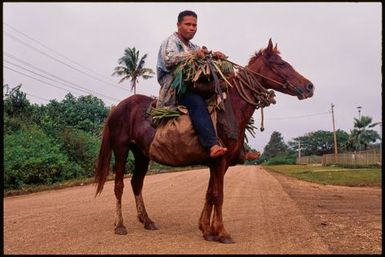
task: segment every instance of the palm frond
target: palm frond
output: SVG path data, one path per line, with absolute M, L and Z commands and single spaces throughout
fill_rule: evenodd
M 156 73 L 152 69 L 144 67 L 145 63 L 145 59 L 147 58 L 147 54 L 145 54 L 139 59 L 139 51 L 135 47 L 129 48 L 124 49 L 124 55 L 118 59 L 118 66 L 114 68 L 112 75 L 115 76 L 121 76 L 119 83 L 123 82 L 125 80 L 130 80 L 131 90 L 136 90 L 136 86 L 140 77 L 147 79 L 152 78 L 152 75 Z
M 117 83 L 121 83 L 125 80 L 127 80 L 131 77 L 129 76 L 125 76 Z
M 232 86 L 225 76 L 226 74 L 234 72 L 234 68 L 232 64 L 225 60 L 218 60 L 210 58 L 198 58 L 194 55 L 190 55 L 185 58 L 185 60 L 178 64 L 178 65 L 174 72 L 174 79 L 172 83 L 172 87 L 176 88 L 178 92 L 183 94 L 187 87 L 183 82 L 194 82 L 200 79 L 207 81 L 211 80 L 212 72 L 213 72 L 220 78 L 224 80 L 228 85 Z M 209 67 L 213 67 L 212 69 Z

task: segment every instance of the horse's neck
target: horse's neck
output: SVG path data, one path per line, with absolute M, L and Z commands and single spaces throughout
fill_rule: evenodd
M 234 112 L 235 118 L 238 122 L 239 126 L 239 128 L 243 130 L 252 116 L 255 110 L 255 106 L 252 105 L 245 102 L 234 87 L 230 87 L 229 90 L 230 99 L 232 103 L 232 107 Z
M 249 103 L 245 100 L 243 98 L 235 87 L 237 86 L 234 84 L 235 80 L 240 88 L 242 86 L 244 94 L 257 104 L 260 102 L 254 97 L 255 93 L 249 87 L 244 85 L 245 81 L 241 82 L 239 76 L 235 76 L 230 80 L 234 87 L 230 87 L 229 90 L 230 98 L 232 102 L 233 108 L 236 118 L 239 122 L 239 124 L 242 129 L 245 128 L 248 122 L 252 116 L 257 106 L 253 105 Z M 252 88 L 264 91 L 266 87 L 260 79 L 254 77 L 253 85 L 248 85 Z M 259 61 L 255 60 L 252 65 L 246 65 L 247 69 L 251 70 L 257 73 L 262 69 Z M 244 70 L 240 72 L 245 72 Z

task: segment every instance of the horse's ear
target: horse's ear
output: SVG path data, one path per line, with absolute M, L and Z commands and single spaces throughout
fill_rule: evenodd
M 270 37 L 268 44 L 268 45 L 264 52 L 267 54 L 265 55 L 270 55 L 273 51 L 273 46 L 271 38 Z
M 277 43 L 276 43 L 274 48 L 274 52 L 275 52 L 279 51 L 277 49 Z

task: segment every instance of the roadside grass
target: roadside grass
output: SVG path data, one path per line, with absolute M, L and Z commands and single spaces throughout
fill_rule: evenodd
M 303 165 L 262 165 L 262 167 L 269 171 L 276 172 L 292 177 L 310 182 L 312 182 L 327 185 L 356 186 L 377 186 L 381 187 L 382 183 L 382 172 L 380 168 L 345 168 L 334 166 L 325 166 Z
M 65 181 L 51 184 L 47 185 L 25 185 L 18 189 L 11 189 L 3 191 L 5 197 L 12 196 L 21 195 L 43 191 L 61 189 L 76 186 L 80 186 L 87 185 L 95 183 L 94 177 L 90 177 L 88 178 L 79 178 Z M 146 175 L 150 175 L 162 173 L 178 172 L 179 171 L 198 169 L 206 168 L 207 167 L 196 165 L 197 166 L 175 167 L 162 166 L 158 166 L 148 171 Z M 111 174 L 108 176 L 106 181 L 114 180 L 114 174 L 109 173 Z M 124 174 L 124 178 L 131 178 L 132 173 Z M 96 191 L 96 186 L 95 189 Z
M 311 182 L 322 184 L 352 186 L 381 186 L 382 172 L 380 168 L 347 168 L 328 166 L 298 165 L 262 165 L 262 167 L 269 171 L 276 172 L 299 179 Z M 94 183 L 94 177 L 90 178 L 81 178 L 48 185 L 28 185 L 16 190 L 3 190 L 4 197 L 11 196 L 20 195 L 43 191 L 60 189 L 75 186 L 81 186 Z M 208 167 L 198 165 L 179 168 L 164 168 L 164 167 L 152 169 L 148 171 L 147 175 L 197 169 L 207 168 Z M 110 174 L 106 181 L 114 180 L 114 175 Z M 133 174 L 126 174 L 124 178 L 130 178 Z

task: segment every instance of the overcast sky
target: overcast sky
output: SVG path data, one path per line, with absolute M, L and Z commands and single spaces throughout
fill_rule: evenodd
M 250 58 L 258 49 L 266 48 L 269 38 L 278 45 L 282 58 L 288 62 L 299 72 L 312 81 L 316 91 L 312 98 L 300 101 L 295 97 L 276 92 L 277 103 L 265 109 L 265 132 L 258 131 L 255 138 L 248 137 L 251 147 L 262 151 L 273 131 L 279 131 L 286 142 L 306 133 L 321 130 L 332 131 L 331 103 L 334 104 L 336 127 L 349 133 L 353 126 L 353 119 L 358 116 L 358 106 L 362 106 L 361 115 L 371 116 L 374 122 L 382 121 L 382 77 L 381 73 L 382 55 L 382 7 L 380 2 L 364 3 L 187 3 L 3 3 L 3 83 L 12 88 L 22 83 L 21 90 L 27 93 L 27 98 L 33 103 L 46 104 L 53 99 L 60 101 L 69 92 L 76 96 L 92 94 L 102 99 L 108 107 L 131 95 L 128 81 L 118 84 L 119 78 L 110 76 L 125 48 L 136 47 L 142 54 L 147 53 L 146 66 L 155 70 L 157 54 L 161 42 L 176 30 L 176 20 L 179 12 L 188 9 L 194 10 L 198 15 L 198 31 L 192 41 L 199 45 L 204 45 L 213 50 L 219 50 L 228 55 L 230 60 L 245 66 Z M 158 96 L 159 86 L 155 78 L 148 80 L 140 80 L 136 93 L 152 96 Z M 260 112 L 256 111 L 254 115 L 256 126 L 260 128 Z M 376 130 L 380 132 L 381 128 L 377 126 Z

